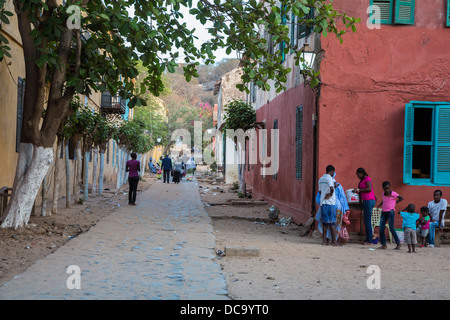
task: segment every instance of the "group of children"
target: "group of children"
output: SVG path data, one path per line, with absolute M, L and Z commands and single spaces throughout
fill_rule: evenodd
M 416 208 L 414 204 L 410 203 L 401 211 L 399 213 L 403 220 L 402 228 L 404 232 L 404 240 L 407 244 L 409 253 L 414 253 L 416 252 L 415 248 L 418 243 L 418 237 L 420 240 L 420 248 L 425 247 L 430 230 L 430 215 L 429 208 L 426 206 L 421 207 L 420 210 L 421 215 L 415 212 Z M 394 206 L 404 199 L 399 194 L 392 190 L 389 182 L 385 181 L 383 184 L 383 200 L 378 207 L 380 207 L 384 204 L 389 203 L 394 203 Z M 396 250 L 400 248 L 400 242 L 396 233 L 395 229 L 391 227 L 391 223 L 389 223 L 391 233 L 397 244 Z M 384 235 L 384 229 L 385 223 L 380 223 L 380 227 L 383 226 L 379 233 Z M 381 249 L 386 249 L 386 245 L 382 243 Z M 441 191 L 437 190 L 435 193 Z M 383 207 L 383 213 L 384 211 L 384 205 Z

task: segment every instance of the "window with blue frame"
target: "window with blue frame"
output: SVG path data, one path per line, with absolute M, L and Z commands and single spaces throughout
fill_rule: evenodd
M 373 6 L 376 6 L 379 10 L 374 12 L 379 12 L 379 17 L 375 17 L 375 23 L 388 24 L 402 24 L 413 25 L 414 23 L 415 0 L 370 0 L 370 4 L 372 8 L 372 16 L 373 12 Z
M 412 101 L 405 106 L 405 113 L 404 150 L 403 179 L 404 184 L 433 185 L 450 185 L 450 102 L 434 102 Z

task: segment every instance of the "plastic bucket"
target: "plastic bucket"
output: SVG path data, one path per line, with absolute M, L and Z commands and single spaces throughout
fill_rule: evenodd
M 348 204 L 349 203 L 358 203 L 359 201 L 359 194 L 353 192 L 353 189 L 348 189 L 346 192 L 346 196 Z

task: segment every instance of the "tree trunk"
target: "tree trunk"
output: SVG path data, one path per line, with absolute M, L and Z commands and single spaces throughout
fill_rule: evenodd
M 84 161 L 84 178 L 83 187 L 84 185 L 83 192 L 83 201 L 87 201 L 88 199 L 88 195 L 89 175 L 89 168 L 90 154 L 90 150 L 87 149 L 85 152 Z
M 51 213 L 53 214 L 57 214 L 58 208 L 58 203 L 60 184 L 59 178 L 60 172 L 60 162 L 59 157 L 58 155 L 61 149 L 61 147 L 63 143 L 63 138 L 58 136 L 57 145 L 55 153 L 55 163 L 54 178 L 53 193 L 52 204 L 52 208 Z
M 47 176 L 44 176 L 41 186 L 41 194 L 42 198 L 41 205 L 41 216 L 51 216 L 51 213 L 47 215 L 46 206 L 47 208 L 47 198 L 46 194 L 48 189 L 47 180 Z
M 128 154 L 127 150 L 124 149 L 123 153 L 122 166 L 122 177 L 123 177 L 121 185 L 123 185 L 127 183 L 128 172 L 127 174 L 126 169 L 126 162 L 128 159 Z
M 96 194 L 97 192 L 97 173 L 98 155 L 98 146 L 94 146 L 93 153 L 93 161 L 92 159 L 93 164 L 92 181 L 92 194 Z
M 119 147 L 118 158 L 117 169 L 116 182 L 116 186 L 117 192 L 120 190 L 122 178 L 121 179 L 122 157 L 122 148 Z
M 100 162 L 99 177 L 99 181 L 98 194 L 101 195 L 103 194 L 103 189 L 104 171 L 104 158 L 105 150 L 100 149 L 99 151 L 100 153 Z
M 53 161 L 53 148 L 35 147 L 30 143 L 20 143 L 19 161 L 16 170 L 16 174 L 13 191 L 5 213 L 4 218 L 1 224 L 1 228 L 12 228 L 16 229 L 27 225 L 30 217 L 32 208 L 40 186 L 49 168 Z M 31 156 L 31 162 L 26 161 Z
M 69 150 L 69 141 L 70 140 L 66 139 L 65 146 L 65 157 L 66 177 L 66 208 L 69 208 L 71 204 L 70 181 L 70 169 Z
M 80 186 L 82 182 L 82 159 L 81 142 L 82 141 L 78 140 L 76 149 L 77 153 L 77 159 L 75 162 L 73 192 L 73 199 L 75 204 L 78 204 L 80 197 Z
M 242 195 L 246 195 L 245 178 L 244 180 L 245 168 L 245 150 L 241 147 L 243 147 L 241 143 L 237 142 L 238 162 L 238 171 L 239 191 L 240 191 Z

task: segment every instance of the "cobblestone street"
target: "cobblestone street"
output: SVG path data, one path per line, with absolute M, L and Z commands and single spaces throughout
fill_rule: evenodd
M 207 300 L 217 300 L 228 299 L 225 279 L 219 264 L 214 259 L 215 239 L 210 219 L 204 209 L 197 191 L 197 182 L 183 182 L 177 185 L 172 183 L 166 184 L 158 181 L 145 191 L 138 193 L 136 206 L 124 206 L 102 220 L 88 232 L 75 238 L 52 254 L 40 260 L 23 273 L 3 285 L 0 289 L 0 299 L 27 299 L 31 300 L 54 299 L 87 299 L 91 300 L 120 299 L 124 300 L 141 299 L 182 300 L 186 299 Z M 76 275 L 69 266 L 80 269 L 80 289 L 74 288 Z

